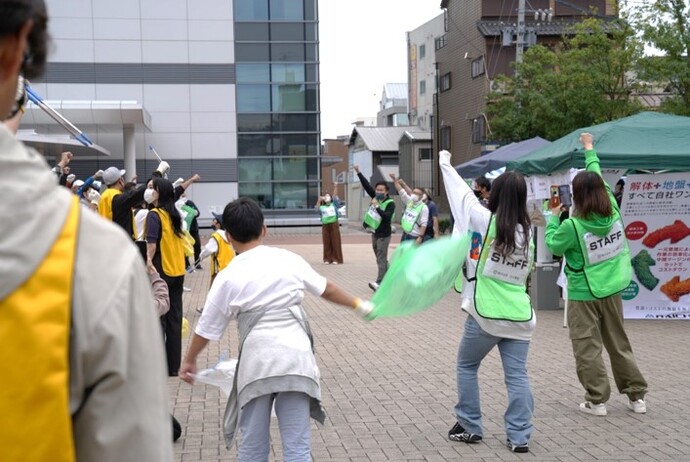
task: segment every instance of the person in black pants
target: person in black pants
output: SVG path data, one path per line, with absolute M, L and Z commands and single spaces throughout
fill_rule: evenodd
M 377 260 L 378 272 L 376 281 L 369 282 L 369 287 L 376 292 L 388 268 L 388 249 L 391 237 L 391 222 L 393 218 L 395 210 L 395 204 L 389 196 L 389 187 L 385 181 L 377 182 L 374 189 L 360 171 L 358 165 L 354 165 L 353 167 L 358 176 L 360 182 L 367 193 L 372 199 L 371 204 L 364 217 L 363 227 L 373 230 L 372 239 L 372 247 Z
M 185 203 L 187 206 L 191 207 L 196 211 L 196 215 L 194 217 L 191 222 L 190 230 L 189 231 L 194 240 L 194 262 L 197 262 L 196 269 L 202 269 L 200 262 L 201 247 L 201 243 L 199 231 L 199 227 L 197 219 L 200 213 L 198 208 L 194 202 L 188 199 Z

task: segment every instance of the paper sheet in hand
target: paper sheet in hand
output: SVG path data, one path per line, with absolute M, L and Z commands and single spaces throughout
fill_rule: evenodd
M 430 307 L 445 295 L 452 287 L 461 269 L 470 245 L 470 235 L 444 237 L 430 241 L 418 246 L 411 241 L 402 243 L 396 250 L 392 257 L 390 266 L 378 289 L 372 298 L 374 309 L 369 318 L 409 316 Z

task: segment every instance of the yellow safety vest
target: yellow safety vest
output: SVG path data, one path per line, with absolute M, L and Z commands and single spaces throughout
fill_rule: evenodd
M 170 277 L 176 277 L 185 275 L 185 259 L 184 245 L 181 237 L 176 235 L 173 228 L 171 219 L 167 211 L 159 208 L 155 208 L 150 211 L 157 213 L 160 219 L 161 225 L 161 237 L 158 250 L 161 257 L 161 265 L 164 274 Z
M 98 214 L 112 221 L 113 217 L 112 208 L 112 203 L 114 196 L 123 193 L 115 188 L 108 188 L 101 196 L 98 205 Z
M 218 248 L 217 253 L 212 257 L 211 272 L 211 277 L 217 274 L 228 265 L 235 255 L 234 249 L 223 239 L 215 232 L 210 236 L 216 241 Z
M 80 207 L 78 198 L 74 195 L 65 224 L 55 243 L 32 276 L 7 297 L 0 301 L 0 362 L 3 366 L 2 381 L 0 388 L 0 459 L 10 461 L 38 462 L 47 461 L 63 462 L 75 460 L 75 454 L 71 416 L 69 406 L 69 341 L 71 320 L 72 290 Z

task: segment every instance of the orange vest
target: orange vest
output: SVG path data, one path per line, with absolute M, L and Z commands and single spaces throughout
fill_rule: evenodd
M 2 381 L 0 388 L 0 459 L 10 461 L 40 462 L 44 461 L 69 462 L 76 460 L 69 403 L 69 350 L 73 278 L 80 208 L 78 198 L 74 196 L 62 231 L 38 268 L 22 285 L 0 302 L 0 362 L 3 366 Z

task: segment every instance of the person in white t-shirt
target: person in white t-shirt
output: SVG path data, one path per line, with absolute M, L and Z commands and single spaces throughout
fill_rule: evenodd
M 371 312 L 373 305 L 349 294 L 319 274 L 300 256 L 288 250 L 262 245 L 266 232 L 263 214 L 258 204 L 249 198 L 241 198 L 228 204 L 223 212 L 222 221 L 228 240 L 237 253 L 227 267 L 218 274 L 211 289 L 179 374 L 184 382 L 193 383 L 197 371 L 196 358 L 211 340 L 220 340 L 229 322 L 234 319 L 238 321 L 239 353 L 234 386 L 229 398 L 224 423 L 226 445 L 230 447 L 237 431 L 240 437 L 238 461 L 268 460 L 270 436 L 268 431 L 273 403 L 279 424 L 285 460 L 310 460 L 310 417 L 323 423 L 325 415 L 321 405 L 320 374 L 313 352 L 313 340 L 306 315 L 301 306 L 305 289 L 331 302 L 348 307 L 363 318 Z

